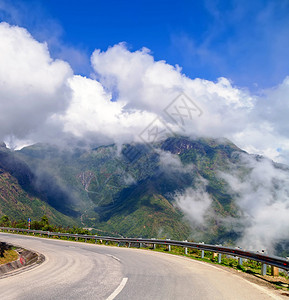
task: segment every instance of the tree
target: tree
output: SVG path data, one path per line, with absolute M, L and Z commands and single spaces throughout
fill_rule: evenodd
M 10 249 L 11 247 L 11 246 L 4 242 L 0 242 L 0 257 L 4 257 L 4 253 L 5 251 Z
M 42 228 L 41 229 L 41 230 L 46 231 L 53 231 L 53 225 L 52 227 L 49 223 L 48 217 L 46 215 L 42 215 L 44 216 L 42 217 L 40 222 L 38 223 L 40 223 Z
M 0 225 L 3 227 L 9 227 L 11 226 L 11 222 L 8 216 L 7 215 L 3 215 L 0 219 Z
M 47 216 L 45 215 L 43 215 L 40 222 L 44 228 L 44 226 L 49 226 L 49 221 Z
M 31 229 L 36 230 L 41 230 L 42 229 L 42 225 L 41 222 L 37 221 L 32 221 L 31 224 Z

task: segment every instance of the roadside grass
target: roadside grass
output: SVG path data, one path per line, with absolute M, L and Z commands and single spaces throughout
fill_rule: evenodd
M 11 249 L 12 250 L 6 250 L 4 253 L 4 257 L 0 257 L 0 265 L 8 263 L 14 261 L 18 259 L 18 254 L 15 250 Z
M 249 274 L 274 285 L 278 289 L 289 291 L 289 276 L 287 272 L 280 270 L 279 275 L 275 277 L 271 276 L 271 266 L 267 265 L 267 273 L 265 276 L 261 276 L 261 263 L 256 261 L 247 259 L 243 259 L 242 265 L 238 264 L 238 259 L 235 257 L 223 254 L 221 258 L 221 263 L 218 263 L 218 257 L 213 257 L 213 253 L 209 251 L 204 251 L 204 258 L 201 258 L 201 250 L 191 248 L 187 248 L 187 254 L 185 254 L 183 247 L 177 246 L 171 246 L 171 251 L 168 251 L 168 245 L 156 245 L 155 250 L 150 244 L 144 244 L 141 248 L 142 249 L 159 252 L 166 253 L 183 256 L 208 263 L 215 264 L 231 268 Z M 54 236 L 50 236 L 49 238 L 65 240 L 77 242 L 83 242 L 101 245 L 115 246 L 128 247 L 127 243 L 119 243 L 108 241 L 104 241 L 99 240 L 95 241 L 93 238 L 85 240 L 84 238 L 71 238 Z M 131 243 L 131 248 L 139 248 L 138 243 Z M 6 262 L 10 262 L 17 259 L 18 255 L 14 250 L 9 250 L 16 254 L 16 258 Z M 32 233 L 23 232 L 19 232 L 18 234 L 29 235 L 33 235 Z M 48 237 L 38 234 L 34 234 L 34 236 L 44 238 Z M 0 259 L 0 265 L 1 263 L 1 257 Z M 8 254 L 7 259 L 8 261 Z M 6 260 L 6 254 L 5 257 Z

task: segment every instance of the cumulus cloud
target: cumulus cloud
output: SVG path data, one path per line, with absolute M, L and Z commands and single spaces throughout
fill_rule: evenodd
M 116 91 L 120 101 L 126 103 L 126 108 L 140 109 L 153 112 L 168 122 L 172 122 L 164 110 L 182 92 L 188 95 L 191 100 L 197 104 L 204 113 L 199 119 L 196 114 L 186 125 L 185 130 L 186 134 L 213 136 L 226 135 L 242 130 L 243 126 L 248 120 L 248 116 L 254 104 L 254 100 L 252 96 L 243 91 L 233 87 L 227 78 L 221 78 L 215 83 L 210 81 L 198 79 L 193 80 L 187 77 L 181 72 L 181 68 L 177 66 L 173 67 L 164 61 L 155 61 L 148 49 L 144 48 L 138 51 L 130 52 L 123 43 L 114 46 L 103 52 L 96 50 L 93 54 L 91 60 L 96 73 L 97 77 L 106 89 Z
M 81 139 L 89 136 L 95 139 L 105 138 L 111 142 L 121 143 L 134 141 L 135 137 L 142 131 L 143 125 L 152 121 L 157 116 L 152 113 L 135 109 L 125 109 L 124 104 L 120 101 L 111 101 L 111 93 L 107 92 L 98 81 L 80 76 L 74 76 L 67 81 L 72 92 L 72 97 L 69 106 L 64 114 L 55 116 L 55 118 L 64 125 L 64 131 L 71 133 Z
M 37 42 L 33 38 L 25 29 L 14 26 L 11 26 L 6 23 L 0 23 L 0 99 L 1 103 L 0 126 L 0 140 L 13 136 L 19 139 L 25 139 L 44 125 L 51 115 L 57 112 L 65 110 L 69 101 L 69 90 L 66 85 L 66 79 L 72 75 L 72 71 L 69 65 L 65 62 L 51 59 L 46 44 Z
M 51 59 L 46 43 L 39 43 L 23 28 L 1 23 L 0 28 L 0 86 L 1 111 L 0 122 L 0 138 L 18 146 L 32 142 L 67 138 L 97 140 L 101 143 L 110 142 L 120 143 L 134 141 L 140 141 L 139 136 L 146 127 L 157 118 L 160 129 L 168 128 L 174 132 L 190 136 L 227 137 L 242 148 L 251 152 L 263 154 L 281 162 L 288 162 L 287 154 L 289 150 L 287 116 L 289 112 L 288 91 L 289 82 L 287 78 L 278 86 L 266 91 L 261 95 L 252 95 L 248 91 L 235 87 L 227 78 L 220 78 L 215 82 L 202 79 L 192 79 L 184 75 L 180 67 L 170 65 L 164 61 L 156 61 L 148 49 L 144 48 L 134 52 L 129 51 L 124 43 L 119 44 L 109 48 L 105 51 L 95 50 L 90 59 L 95 73 L 89 78 L 73 74 L 71 67 L 64 61 Z M 181 106 L 173 100 L 183 92 L 202 112 L 201 116 L 195 112 L 189 119 L 187 110 L 179 111 L 184 115 L 185 123 L 181 126 L 166 108 L 177 109 Z
M 244 230 L 238 244 L 252 250 L 260 250 L 265 249 L 272 253 L 276 244 L 281 241 L 289 239 L 289 169 L 282 166 L 276 167 L 272 161 L 264 158 L 257 158 L 250 156 L 242 155 L 240 161 L 239 167 L 233 166 L 229 173 L 221 173 L 218 175 L 228 183 L 232 193 L 235 194 L 235 200 L 242 213 L 242 221 Z
M 191 79 L 182 74 L 181 68 L 177 66 L 173 67 L 164 61 L 155 61 L 148 49 L 144 48 L 138 51 L 130 52 L 123 43 L 114 46 L 103 52 L 96 50 L 93 54 L 91 59 L 97 78 L 106 89 L 112 91 L 118 96 L 118 100 L 125 104 L 124 108 L 138 109 L 155 113 L 171 126 L 173 122 L 165 112 L 165 108 L 183 91 L 203 112 L 200 118 L 195 114 L 185 125 L 182 131 L 177 125 L 172 129 L 176 132 L 194 136 L 202 136 L 217 137 L 224 136 L 230 139 L 241 147 L 250 152 L 263 154 L 281 162 L 288 162 L 289 141 L 287 116 L 289 112 L 289 104 L 288 93 L 289 81 L 287 77 L 279 86 L 264 91 L 258 95 L 252 95 L 246 90 L 234 87 L 228 79 L 220 78 L 215 82 L 202 79 Z

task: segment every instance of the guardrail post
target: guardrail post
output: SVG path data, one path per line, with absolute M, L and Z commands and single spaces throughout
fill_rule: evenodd
M 220 264 L 221 263 L 221 259 L 222 255 L 220 252 L 218 255 L 218 263 Z
M 128 248 L 132 247 L 131 246 L 131 242 L 128 243 Z
M 153 244 L 153 249 L 156 249 L 156 244 Z
M 238 257 L 238 265 L 242 265 L 243 264 L 243 260 L 242 257 Z
M 168 250 L 170 253 L 171 249 L 171 245 L 168 245 Z
M 271 275 L 274 276 L 279 276 L 279 268 L 275 266 L 271 266 Z
M 185 254 L 186 256 L 188 253 L 187 249 L 188 251 L 187 247 L 184 248 Z
M 85 238 L 85 242 L 87 242 L 87 238 Z
M 120 243 L 119 242 L 117 246 L 120 247 Z
M 203 260 L 204 256 L 204 250 L 201 250 L 201 257 Z
M 262 276 L 266 275 L 267 271 L 267 265 L 264 263 L 262 263 L 261 266 L 261 274 Z
M 142 243 L 140 241 L 139 246 L 140 249 L 142 247 Z

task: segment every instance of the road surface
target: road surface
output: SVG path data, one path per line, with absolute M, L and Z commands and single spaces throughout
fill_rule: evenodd
M 0 240 L 31 249 L 39 252 L 45 255 L 46 259 L 44 263 L 30 270 L 15 275 L 0 279 L 0 299 L 6 300 L 13 299 L 27 300 L 50 299 L 82 299 L 126 299 L 147 299 L 151 300 L 158 299 L 211 299 L 226 299 L 243 300 L 250 299 L 254 300 L 281 299 L 277 292 L 256 285 L 238 276 L 209 264 L 182 257 L 144 250 L 113 247 L 74 242 L 0 233 Z

